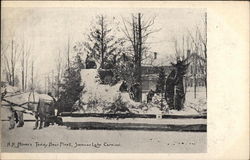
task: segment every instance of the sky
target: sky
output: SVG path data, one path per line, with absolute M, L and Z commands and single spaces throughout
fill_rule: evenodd
M 131 9 L 127 8 L 49 8 L 3 8 L 1 19 L 1 37 L 3 46 L 9 43 L 13 37 L 16 42 L 20 42 L 24 41 L 26 46 L 31 48 L 32 56 L 35 61 L 35 71 L 37 78 L 41 78 L 55 69 L 55 63 L 58 57 L 58 53 L 60 50 L 62 58 L 66 58 L 66 51 L 68 39 L 72 47 L 76 42 L 80 42 L 84 41 L 87 33 L 88 33 L 91 26 L 95 21 L 96 15 L 101 14 L 106 15 L 109 20 L 116 23 L 119 27 L 123 28 L 122 18 L 130 20 L 131 14 L 141 12 L 146 19 L 151 17 L 156 16 L 155 22 L 153 27 L 160 30 L 150 36 L 147 43 L 150 43 L 151 51 L 158 53 L 158 58 L 162 64 L 168 63 L 166 57 L 174 53 L 174 48 L 173 37 L 179 39 L 185 34 L 187 34 L 187 30 L 191 31 L 195 30 L 196 25 L 202 28 L 205 9 L 165 8 L 166 9 L 150 8 L 145 9 L 139 8 Z M 10 53 L 10 49 L 8 49 L 6 53 Z

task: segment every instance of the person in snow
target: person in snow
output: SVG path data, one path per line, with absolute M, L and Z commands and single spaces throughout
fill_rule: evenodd
M 154 95 L 155 94 L 153 90 L 152 89 L 148 92 L 147 97 L 147 103 L 153 102 L 152 101 L 152 99 Z
M 88 54 L 85 61 L 86 69 L 96 69 L 97 67 L 96 63 L 93 57 Z

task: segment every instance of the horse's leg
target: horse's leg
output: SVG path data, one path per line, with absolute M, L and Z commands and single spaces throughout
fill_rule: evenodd
M 49 125 L 49 120 L 48 115 L 45 115 L 44 118 L 44 127 L 48 127 Z
M 17 124 L 19 122 L 18 117 L 18 113 L 17 112 L 19 111 L 14 111 L 14 115 L 15 121 Z
M 22 112 L 18 111 L 17 110 L 18 119 L 19 123 L 18 123 L 17 127 L 22 127 L 24 125 L 23 114 Z
M 39 129 L 42 129 L 43 124 L 44 120 L 44 115 L 40 115 L 40 124 Z
M 33 129 L 37 129 L 39 121 L 38 119 L 39 117 L 37 113 L 35 113 L 35 118 L 36 120 L 35 125 Z
M 9 129 L 13 129 L 15 126 L 15 119 L 14 112 L 12 111 L 10 116 L 8 117 L 9 119 L 10 124 Z

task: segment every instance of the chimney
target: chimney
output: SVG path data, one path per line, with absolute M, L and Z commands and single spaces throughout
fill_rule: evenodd
M 154 52 L 154 59 L 157 59 L 157 52 Z

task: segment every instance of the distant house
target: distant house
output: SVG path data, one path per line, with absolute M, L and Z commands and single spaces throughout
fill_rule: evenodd
M 184 78 L 184 85 L 186 85 L 188 87 L 193 87 L 196 82 L 196 87 L 204 87 L 205 85 L 206 75 L 205 72 L 206 72 L 205 67 L 205 61 L 202 57 L 195 53 L 192 53 L 192 55 L 188 49 L 187 54 L 187 63 L 189 63 L 189 65 L 187 73 Z M 142 66 L 142 90 L 144 93 L 149 91 L 150 89 L 155 90 L 156 88 L 157 81 L 159 76 L 160 68 L 162 67 L 164 68 L 166 79 L 173 69 L 173 67 L 171 66 Z
M 191 55 L 190 51 L 187 52 L 187 56 L 188 58 L 187 63 L 189 63 L 189 66 L 188 71 L 185 77 L 185 83 L 188 87 L 192 87 L 196 84 L 197 87 L 203 87 L 205 86 L 206 76 L 205 59 L 201 57 L 201 56 L 196 53 L 192 53 Z
M 173 67 L 171 66 L 142 66 L 142 92 L 144 92 L 144 93 L 149 91 L 150 89 L 155 90 L 156 88 L 157 81 L 159 76 L 160 68 L 163 67 L 165 72 L 166 78 L 167 78 L 169 74 L 170 74 L 173 69 Z
M 205 71 L 206 73 L 205 66 L 205 61 L 202 57 L 195 53 L 191 54 L 189 50 L 187 52 L 187 63 L 189 63 L 189 65 L 187 73 L 184 77 L 184 85 L 188 87 L 193 87 L 196 82 L 196 87 L 204 87 L 205 85 L 205 80 L 206 76 Z M 172 66 L 160 66 L 159 64 L 155 63 L 155 64 L 147 66 L 142 66 L 141 71 L 142 69 L 142 91 L 143 93 L 147 93 L 150 89 L 155 90 L 156 90 L 156 87 L 159 76 L 160 70 L 161 67 L 163 67 L 165 72 L 166 79 L 174 68 Z M 103 84 L 110 84 L 112 81 L 112 77 L 114 76 L 113 72 L 109 69 L 104 69 L 106 70 L 99 70 L 100 77 L 102 81 Z M 154 59 L 157 60 L 157 54 L 154 54 Z

